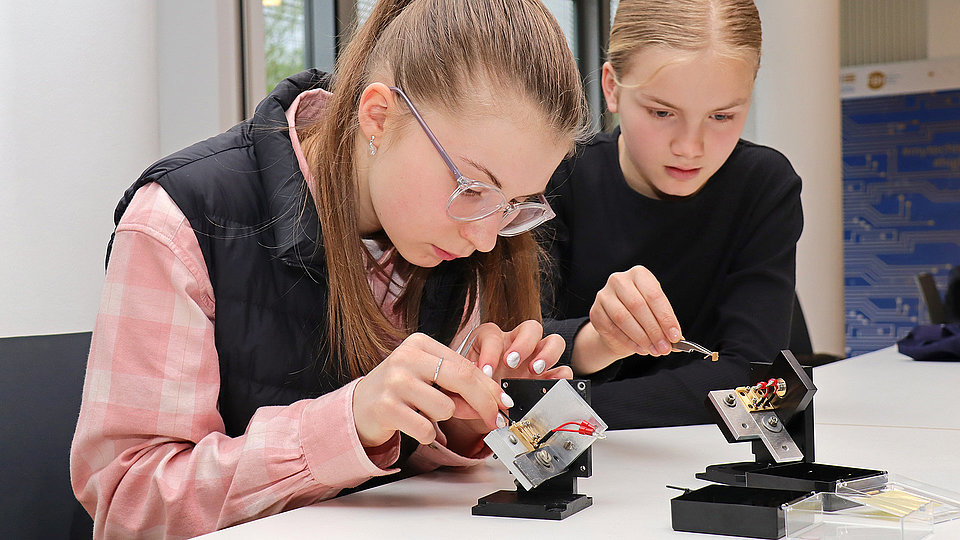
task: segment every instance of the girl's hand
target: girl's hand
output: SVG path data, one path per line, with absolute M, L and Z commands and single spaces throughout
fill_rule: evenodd
M 354 421 L 360 441 L 364 447 L 374 447 L 385 443 L 399 430 L 418 440 L 422 444 L 429 444 L 437 438 L 433 423 L 453 418 L 480 419 L 489 432 L 497 426 L 498 408 L 506 409 L 514 404 L 509 396 L 501 391 L 497 382 L 485 375 L 474 364 L 428 336 L 417 333 L 410 336 L 380 364 L 359 381 L 354 389 L 353 404 Z
M 504 332 L 494 323 L 481 324 L 474 332 L 474 338 L 470 348 L 463 353 L 481 369 L 488 381 L 498 385 L 502 378 L 529 378 L 550 379 L 571 378 L 574 372 L 567 366 L 554 367 L 563 352 L 565 344 L 561 336 L 555 334 L 544 337 L 541 324 L 531 319 L 522 323 L 510 332 Z M 444 433 L 448 435 L 448 448 L 462 455 L 469 456 L 475 455 L 483 445 L 482 437 L 490 431 L 490 427 L 481 424 L 479 420 L 468 420 L 455 418 L 443 423 Z M 505 419 L 499 425 L 505 425 Z
M 598 334 L 600 343 L 618 359 L 632 354 L 658 356 L 671 353 L 671 344 L 683 339 L 679 322 L 657 279 L 647 268 L 638 265 L 626 271 L 612 274 L 603 288 L 598 292 L 589 314 L 591 327 Z
M 509 332 L 504 332 L 495 323 L 486 323 L 479 326 L 475 332 L 476 336 L 470 349 L 466 354 L 467 358 L 475 360 L 480 369 L 497 382 L 504 378 L 528 378 L 549 379 L 572 378 L 573 372 L 568 366 L 554 367 L 563 352 L 565 344 L 561 336 L 554 334 L 543 337 L 543 326 L 538 322 L 531 319 L 522 323 Z

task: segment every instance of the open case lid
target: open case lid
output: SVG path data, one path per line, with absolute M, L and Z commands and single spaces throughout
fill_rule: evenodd
M 794 503 L 785 504 L 783 508 L 785 521 L 786 536 L 788 540 L 923 540 L 933 533 L 932 503 L 915 500 L 908 504 L 896 497 L 891 499 L 881 494 L 875 496 L 821 492 Z
M 881 496 L 891 504 L 900 506 L 904 510 L 919 504 L 930 504 L 934 523 L 939 523 L 960 518 L 960 493 L 927 484 L 899 475 L 888 473 L 880 476 L 853 480 L 839 483 L 837 487 L 837 493 L 865 496 Z
M 897 475 L 885 474 L 838 483 L 836 492 L 816 493 L 802 500 L 783 505 L 787 538 L 791 540 L 819 539 L 920 540 L 933 533 L 935 524 L 960 517 L 960 494 Z

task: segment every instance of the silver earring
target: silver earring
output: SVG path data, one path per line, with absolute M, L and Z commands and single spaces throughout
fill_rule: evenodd
M 374 144 L 374 142 L 375 136 L 371 136 L 370 139 L 369 143 L 369 147 L 370 155 L 372 156 L 376 155 L 377 149 L 377 148 Z

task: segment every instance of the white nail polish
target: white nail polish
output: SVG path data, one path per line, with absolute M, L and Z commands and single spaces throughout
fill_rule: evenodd
M 519 365 L 520 357 L 519 353 L 515 351 L 507 354 L 506 361 L 507 365 L 511 368 L 515 368 Z
M 514 402 L 511 397 L 507 394 L 502 392 L 501 397 L 501 401 L 505 406 L 509 408 L 514 406 Z
M 532 366 L 534 371 L 536 374 L 540 374 L 544 372 L 545 366 L 545 361 L 541 359 L 539 359 L 534 362 Z
M 492 378 L 493 374 L 493 369 L 491 365 L 484 365 L 482 368 L 482 372 L 487 376 Z
M 501 428 L 506 427 L 507 423 L 502 414 L 498 414 L 497 416 L 496 423 L 499 428 Z

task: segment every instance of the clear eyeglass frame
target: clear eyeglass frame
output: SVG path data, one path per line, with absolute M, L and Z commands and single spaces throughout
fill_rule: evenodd
M 502 210 L 503 214 L 500 220 L 498 235 L 506 237 L 515 236 L 529 231 L 556 216 L 542 192 L 536 196 L 536 200 L 517 202 L 510 202 L 499 188 L 493 185 L 465 177 L 451 159 L 409 98 L 399 87 L 389 88 L 402 98 L 458 183 L 457 187 L 449 198 L 446 208 L 447 214 L 454 220 L 468 222 L 482 220 Z

